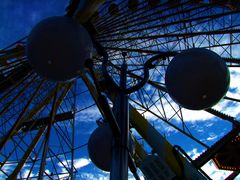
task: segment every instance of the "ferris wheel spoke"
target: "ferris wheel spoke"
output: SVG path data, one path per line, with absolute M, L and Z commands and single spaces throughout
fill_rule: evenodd
M 62 139 L 68 147 L 70 150 L 71 148 L 71 142 L 69 138 L 64 132 L 58 124 L 57 123 L 54 127 L 55 130 L 58 137 L 59 141 Z
M 24 141 L 23 136 L 22 138 L 21 136 L 19 141 L 17 141 L 14 139 L 12 139 L 13 143 L 13 149 L 9 152 L 7 156 L 4 157 L 4 159 L 1 164 L 0 168 L 3 169 L 5 164 L 7 164 L 7 163 L 12 155 L 15 153 L 17 154 L 18 150 L 17 148 L 18 148 L 23 152 L 25 152 L 25 149 L 21 146 L 21 142 L 24 142 L 26 144 Z M 35 153 L 34 150 L 33 153 Z M 30 160 L 32 160 L 31 157 Z
M 62 141 L 61 143 L 62 137 L 61 139 L 58 132 L 57 135 L 57 136 L 59 143 L 62 154 L 60 155 L 63 157 L 59 158 L 58 157 L 54 152 L 52 149 L 52 147 L 50 151 L 52 155 L 51 157 L 52 157 L 56 158 L 59 163 L 66 169 L 69 174 L 70 174 L 70 168 L 67 157 L 66 156 L 66 149 L 65 151 L 62 143 Z M 65 162 L 67 163 L 63 163 L 63 161 Z
M 205 30 L 205 32 L 201 32 L 200 34 L 209 34 L 209 35 L 213 34 L 212 37 L 215 33 L 217 34 L 221 32 L 219 31 L 223 31 L 224 32 L 227 28 L 224 27 L 224 28 L 216 30 L 215 29 L 213 30 Z M 216 45 L 212 44 L 214 45 L 209 45 L 209 47 L 218 47 L 223 46 L 221 47 L 232 45 L 234 44 L 233 43 L 230 44 L 226 44 L 220 43 Z M 171 41 L 167 40 L 167 37 L 166 39 L 167 41 L 161 44 L 164 44 L 162 45 L 170 43 Z M 130 44 L 132 43 L 128 43 L 132 41 L 128 40 L 127 40 L 125 44 Z M 172 42 L 181 42 L 180 39 L 178 41 L 174 40 L 172 40 Z M 197 36 L 197 32 L 192 32 L 194 33 L 192 34 L 196 33 L 196 36 L 198 37 L 202 37 L 199 35 Z M 192 37 L 193 38 L 191 35 L 190 37 L 188 37 L 189 40 L 191 38 L 193 41 Z M 194 44 L 198 45 L 197 41 L 195 42 L 194 43 Z M 181 39 L 185 39 L 186 36 L 185 36 Z M 116 43 L 116 40 L 111 40 Z M 234 45 L 235 44 L 239 44 L 238 42 L 236 43 L 235 41 Z M 148 45 L 149 46 L 144 46 L 146 47 L 150 47 L 148 48 L 152 47 Z M 191 25 L 193 27 L 197 25 Z M 200 40 L 203 42 L 204 42 L 204 40 Z M 143 51 L 147 53 L 149 52 L 145 51 Z M 154 53 L 156 52 L 152 52 L 150 53 Z M 234 26 L 238 27 L 237 25 Z M 119 39 L 123 40 L 122 38 Z M 180 33 L 177 31 L 176 31 L 176 32 Z M 168 35 L 169 34 L 165 35 L 168 36 Z M 181 44 L 179 43 L 178 43 L 179 45 Z M 160 46 L 160 44 L 157 45 Z M 140 37 L 142 38 L 141 35 Z M 188 45 L 189 47 L 189 42 Z M 190 47 L 192 46 L 191 44 Z M 197 29 L 195 30 L 197 31 Z M 238 31 L 237 29 L 236 31 Z M 146 37 L 148 37 L 147 35 Z M 126 39 L 128 39 L 127 37 Z M 148 40 L 150 40 L 149 38 Z M 119 42 L 121 42 L 120 40 Z M 138 44 L 140 44 L 139 42 Z M 207 45 L 206 47 L 208 47 Z M 109 48 L 108 46 L 107 48 Z M 184 27 L 183 28 L 184 30 Z M 201 44 L 200 45 L 201 47 Z
M 43 79 L 39 84 L 35 91 L 33 93 L 29 100 L 25 106 L 22 111 L 19 115 L 17 119 L 14 124 L 9 131 L 9 133 L 3 138 L 2 139 L 0 143 L 0 151 L 1 151 L 3 147 L 7 142 L 15 133 L 16 130 L 20 124 L 23 116 L 28 109 L 28 108 L 32 102 L 42 85 L 43 85 L 44 81 Z
M 166 123 L 180 132 L 193 140 L 199 144 L 206 148 L 210 147 L 209 146 L 202 142 L 198 139 L 184 131 L 173 124 L 165 119 L 158 115 L 152 111 L 143 106 L 134 100 L 132 99 L 130 99 L 130 100 L 142 108 L 154 115 L 155 117 L 160 119 Z
M 145 24 L 148 22 L 143 23 L 144 25 L 144 27 L 139 26 L 139 24 L 137 24 L 134 26 L 138 29 L 129 29 L 129 25 L 128 27 L 128 31 L 121 31 L 126 29 L 125 28 L 120 31 L 122 32 L 110 34 L 112 35 L 111 36 L 127 34 L 135 32 L 140 32 L 146 30 L 151 30 L 157 28 L 171 27 L 174 25 L 178 25 L 195 22 L 196 23 L 200 24 L 203 22 L 209 22 L 209 20 L 214 22 L 215 21 L 218 19 L 224 18 L 226 16 L 233 15 L 239 13 L 239 11 L 231 11 L 218 13 L 209 15 L 205 15 L 208 10 L 209 9 L 203 9 L 203 10 L 196 12 L 195 15 L 189 15 L 189 17 L 185 19 L 182 19 L 180 16 L 179 18 L 172 22 L 162 22 L 158 20 L 162 18 L 158 18 L 154 19 L 153 20 L 154 23 Z M 166 16 L 161 17 L 168 18 L 168 16 L 172 17 L 171 16 L 175 15 L 179 15 L 179 12 L 174 13 L 176 14 L 172 14 L 165 17 Z M 101 33 L 100 37 L 104 38 L 109 37 L 109 33 L 105 36 Z M 193 10 L 196 10 L 198 8 L 193 8 Z M 205 13 L 203 17 L 202 13 Z M 117 29 L 118 30 L 113 30 L 115 31 L 119 30 Z M 142 23 L 142 21 L 139 22 Z M 199 17 L 197 16 L 200 15 Z
M 26 57 L 20 57 L 22 58 L 17 58 L 17 60 L 9 62 L 5 65 L 1 66 L 1 74 L 7 73 L 6 74 L 11 72 L 11 70 L 15 69 L 15 71 L 18 67 L 23 66 L 28 64 L 27 61 Z
M 21 160 L 16 167 L 8 178 L 12 179 L 16 179 L 17 177 L 17 176 L 26 162 L 30 156 L 30 155 L 38 142 L 45 130 L 45 127 L 44 127 L 40 129 L 39 129 L 38 133 L 35 136 L 33 140 L 26 151 L 25 152 Z
M 129 40 L 127 41 L 136 40 L 141 39 L 139 40 L 146 39 L 156 39 L 161 38 L 174 37 L 178 38 L 179 37 L 191 36 L 192 37 L 196 36 L 209 35 L 221 35 L 223 36 L 225 34 L 240 33 L 240 29 L 236 29 L 232 30 L 218 30 L 203 32 L 195 32 L 185 33 L 171 34 L 155 35 L 146 36 L 132 37 L 125 38 L 119 39 L 114 39 L 106 40 L 102 41 L 102 42 L 107 41 L 107 42 L 116 41 L 122 41 Z M 101 42 L 101 40 L 99 41 Z
M 70 174 L 71 173 L 69 169 L 70 169 L 70 168 L 66 166 L 66 164 L 62 162 L 62 161 L 58 156 L 58 155 L 54 153 L 54 152 L 50 147 L 49 149 L 49 153 L 50 153 L 49 157 L 54 158 L 59 162 L 57 163 L 60 163 L 63 168 L 64 166 L 64 168 L 67 172 L 66 173 Z M 56 174 L 54 175 L 58 175 L 56 176 L 61 175 L 60 173 L 56 171 Z M 60 155 L 65 155 L 65 153 L 64 153 Z
M 173 13 L 170 13 L 171 11 L 179 7 L 179 6 L 188 4 L 189 3 L 185 2 L 181 4 L 173 6 L 168 7 L 168 2 L 166 2 L 166 3 L 158 5 L 151 10 L 154 10 L 149 12 L 149 8 L 147 3 L 144 7 L 145 8 L 143 12 L 137 13 L 139 10 L 132 14 L 134 15 L 127 16 L 127 20 L 123 19 L 119 22 L 116 21 L 111 24 L 107 26 L 107 25 L 104 26 L 105 30 L 104 32 L 104 28 L 102 33 L 100 28 L 101 35 L 105 35 L 107 33 L 111 33 L 110 29 L 114 29 L 115 31 L 124 30 L 127 28 L 125 27 L 130 28 L 140 26 L 140 25 L 153 22 L 153 21 L 169 17 L 177 14 L 173 14 L 177 11 L 173 11 Z M 170 15 L 165 15 L 165 13 L 168 14 Z
M 35 116 L 36 111 L 39 111 L 36 109 L 32 109 L 28 115 L 24 117 L 23 116 L 22 122 L 24 122 L 28 120 L 28 117 L 30 120 L 33 116 L 34 114 Z M 22 127 L 22 123 L 18 128 L 19 131 Z M 40 103 L 39 107 L 40 105 L 39 109 L 42 109 L 40 108 L 42 107 Z M 18 113 L 22 113 L 17 111 L 16 116 Z M 3 125 L 3 124 L 2 123 L 2 125 Z
M 147 94 L 150 94 L 146 92 L 144 88 L 140 91 L 145 91 L 141 94 L 145 100 L 145 102 L 149 102 L 144 104 L 142 103 L 145 108 L 146 106 L 146 111 L 153 109 L 154 109 L 154 112 L 160 114 L 158 115 L 164 118 L 164 119 L 169 121 L 175 117 L 176 116 L 182 121 L 183 127 L 183 128 L 186 127 L 185 123 L 184 123 L 180 107 L 179 106 L 177 110 L 176 108 L 172 106 L 171 102 L 166 98 L 164 94 L 158 97 L 160 98 L 156 99 L 156 94 L 153 93 L 155 92 L 161 93 L 159 91 L 161 90 L 157 89 L 156 88 L 154 92 L 153 91 L 151 97 Z M 156 105 L 159 105 L 159 101 L 163 102 L 162 101 L 163 98 L 168 104 L 171 108 L 174 113 L 169 117 L 167 117 L 166 112 L 164 106 L 157 107 L 159 106 Z M 145 98 L 144 98 L 145 96 L 143 95 L 147 95 L 149 97 Z M 162 107 L 161 109 L 159 108 Z M 189 133 L 191 134 L 190 131 Z M 154 101 L 153 99 L 154 97 Z
M 114 50 L 119 51 L 134 52 L 145 53 L 152 54 L 156 54 L 165 53 L 165 52 L 162 52 L 151 50 L 135 49 L 131 48 L 131 49 L 126 48 L 108 47 L 103 47 L 106 49 Z M 167 57 L 168 55 L 171 56 L 176 54 L 176 52 L 166 52 L 166 54 Z
M 42 179 L 43 177 L 43 173 L 45 170 L 46 159 L 48 151 L 49 144 L 49 140 L 51 132 L 53 122 L 58 108 L 60 104 L 58 104 L 56 103 L 63 100 L 58 99 L 57 96 L 57 95 L 59 91 L 59 84 L 57 84 L 57 86 L 55 90 L 53 100 L 52 107 L 51 111 L 49 115 L 50 116 L 50 120 L 47 126 L 47 131 L 45 135 L 43 150 L 42 155 L 40 166 L 39 172 L 39 176 L 38 179 Z
M 166 27 L 171 26 L 175 24 L 180 24 L 186 22 L 190 22 L 198 20 L 192 16 L 192 20 L 188 18 L 189 19 L 184 20 L 180 19 L 177 19 L 173 22 L 166 23 L 164 20 L 169 18 L 170 19 L 175 16 L 178 16 L 179 14 L 180 13 L 187 13 L 196 10 L 200 10 L 195 14 L 198 15 L 198 13 L 206 11 L 207 10 L 206 8 L 208 7 L 203 6 L 203 8 L 205 9 L 201 10 L 201 6 L 199 7 L 195 7 L 191 9 L 183 10 L 182 12 L 175 12 L 171 13 L 169 12 L 169 8 L 166 9 L 166 12 L 170 14 L 164 14 L 164 10 L 161 10 L 157 13 L 153 13 L 158 15 L 157 16 L 157 17 L 149 15 L 149 14 L 138 19 L 134 19 L 134 23 L 129 25 L 129 23 L 124 21 L 123 22 L 128 24 L 126 27 L 125 23 L 121 29 L 121 25 L 117 24 L 117 29 L 114 29 L 114 25 L 110 27 L 115 30 L 113 31 L 105 32 L 100 34 L 100 37 L 104 38 L 109 37 L 109 33 L 113 36 L 122 35 L 135 32 L 139 32 L 145 30 L 149 30 L 161 27 Z M 162 15 L 158 16 L 160 11 Z M 117 33 L 113 33 L 116 32 L 118 32 Z M 121 31 L 119 32 L 116 31 Z M 157 25 L 156 23 L 157 21 Z
M 55 173 L 51 172 L 51 176 L 54 177 L 55 174 L 59 180 L 60 178 L 59 177 L 59 173 L 58 172 L 55 164 L 56 164 L 54 161 L 52 156 L 51 155 L 50 151 L 48 151 L 48 157 L 50 157 L 51 162 L 53 169 L 54 172 L 55 170 Z
M 21 141 L 24 143 L 24 136 L 22 136 L 19 138 L 23 140 L 21 140 L 20 141 L 16 139 L 16 135 L 18 136 L 18 134 L 17 134 L 14 136 L 13 137 L 11 140 L 16 143 L 17 143 L 15 148 L 13 150 L 12 153 L 10 153 L 8 157 L 6 157 L 4 161 L 5 161 L 6 163 L 9 158 L 14 152 L 16 153 L 19 151 L 16 149 L 17 145 L 21 150 L 22 148 L 23 153 L 25 151 L 25 147 L 21 147 Z M 37 104 L 39 105 L 35 107 L 36 108 L 31 110 L 33 111 L 29 113 L 28 116 L 27 116 L 23 119 L 27 119 L 30 118 L 31 120 L 31 116 L 33 116 L 36 112 L 43 108 L 41 107 L 44 106 L 45 106 L 46 100 L 48 98 L 45 98 L 45 101 L 41 101 L 43 102 L 41 106 L 41 104 Z M 25 135 L 29 136 L 30 135 L 30 131 L 28 134 L 28 131 L 25 131 Z M 32 128 L 30 127 L 35 125 L 34 124 L 36 121 L 33 124 L 32 122 L 30 126 L 27 127 L 30 129 Z M 49 97 L 52 97 L 51 92 L 50 93 Z M 68 88 L 65 89 L 68 89 L 70 88 L 68 84 Z M 25 143 L 26 147 L 28 147 L 27 143 L 26 145 Z M 35 150 L 31 151 L 34 152 L 34 151 Z M 1 164 L 4 165 L 4 163 Z M 42 81 L 44 81 L 43 79 Z M 48 101 L 50 101 L 49 99 Z M 23 113 L 22 111 L 21 113 Z
M 193 44 L 196 44 L 196 46 L 203 47 L 212 47 L 210 48 L 217 47 L 222 47 L 235 45 L 239 44 L 239 41 L 235 42 L 225 43 L 225 44 L 218 40 L 217 42 L 216 40 L 214 41 L 218 43 L 217 44 L 215 43 L 210 44 L 207 46 L 203 46 L 197 41 Z M 125 48 L 120 48 L 106 47 L 106 49 L 117 50 L 117 49 L 122 50 L 133 52 L 151 53 L 157 53 L 157 51 L 141 49 L 135 49 L 131 47 L 131 49 Z M 155 39 L 157 40 L 157 44 L 154 46 L 156 47 L 166 44 L 166 43 L 166 42 L 163 43 L 162 41 L 158 42 L 159 40 L 160 39 Z M 178 42 L 179 46 L 182 39 L 183 41 L 185 38 L 185 36 L 181 37 L 183 38 L 177 38 L 179 43 Z M 200 37 L 202 38 L 206 38 L 207 36 L 196 35 L 196 38 Z M 206 34 L 208 33 L 202 32 L 198 33 L 201 34 Z M 195 36 L 190 36 L 186 38 L 189 39 Z M 147 37 L 144 37 L 144 38 L 146 42 L 148 38 Z M 149 38 L 152 41 L 154 41 L 154 39 Z M 202 39 L 202 44 L 204 41 L 204 39 Z M 213 37 L 214 35 L 211 34 L 212 32 L 210 33 Z M 171 41 L 169 41 L 168 43 L 171 43 Z M 231 34 L 229 31 L 229 35 Z M 140 38 L 139 38 L 139 39 L 143 40 Z M 190 48 L 192 46 L 191 44 Z M 150 47 L 152 46 L 147 46 Z M 237 29 L 236 31 L 238 31 Z M 219 33 L 218 31 L 217 33 Z M 172 42 L 174 42 L 173 40 Z M 196 43 L 197 42 L 199 43 Z
M 25 77 L 32 73 L 30 69 L 29 68 L 29 67 L 24 66 L 26 67 L 21 67 L 21 68 L 16 70 L 8 75 L 7 76 L 7 77 L 4 76 L 3 80 L 0 81 L 0 94 L 4 93 L 6 91 L 12 87 L 12 86 L 16 86 L 19 82 L 22 82 L 22 80 L 26 80 L 26 78 Z
M 0 96 L 0 102 L 1 102 L 5 99 L 9 97 L 10 94 L 20 86 L 23 84 L 24 84 L 24 82 L 28 80 L 33 74 L 34 73 L 29 73 L 28 75 L 23 78 L 19 81 L 14 84 L 12 88 L 9 88 L 9 90 L 2 94 L 4 95 Z
M 24 86 L 14 98 L 9 102 L 7 104 L 0 112 L 0 116 L 1 115 L 6 112 L 11 105 L 21 96 L 24 92 L 32 83 L 36 78 L 36 76 L 35 76 Z

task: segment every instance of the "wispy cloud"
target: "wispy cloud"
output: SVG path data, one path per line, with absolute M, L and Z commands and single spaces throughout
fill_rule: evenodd
M 32 172 L 30 173 L 30 169 L 24 169 L 23 173 L 22 174 L 22 178 L 27 178 L 29 173 L 31 174 L 29 176 L 29 177 L 33 177 L 37 175 Z M 50 171 L 48 170 L 46 170 L 47 173 L 49 171 L 50 174 Z
M 92 174 L 94 173 L 89 173 L 83 172 L 85 173 L 82 173 L 76 178 L 84 180 L 86 179 L 87 180 L 108 180 L 109 178 L 109 174 L 104 174 L 96 173 Z
M 74 165 L 76 169 L 78 169 L 88 165 L 89 163 L 90 165 L 91 160 L 89 159 L 83 158 L 78 159 L 74 160 Z
M 13 170 L 16 165 L 17 164 L 12 164 L 8 162 L 6 162 L 4 166 L 1 168 L 3 170 L 1 171 L 0 172 L 0 179 L 6 179 L 6 175 L 2 172 L 3 171 L 8 174 L 13 171 Z
M 200 156 L 202 152 L 199 152 L 197 148 L 195 148 L 190 151 L 186 153 L 193 159 L 195 159 Z
M 101 115 L 97 107 L 95 106 L 92 107 L 87 109 L 76 114 L 76 120 L 80 122 L 86 122 L 95 121 L 101 117 Z
M 86 158 L 78 158 L 80 159 L 75 159 L 73 163 L 75 168 L 78 169 L 79 169 L 88 165 L 89 163 L 90 165 L 91 160 Z M 60 167 L 62 167 L 66 166 L 67 168 L 68 164 L 72 163 L 71 162 L 71 160 L 66 160 L 62 161 L 60 164 L 60 161 L 57 165 Z
M 210 133 L 210 136 L 206 139 L 209 141 L 213 141 L 219 137 L 215 134 L 214 133 Z
M 71 164 L 71 160 L 64 160 L 64 162 L 63 160 L 61 164 L 60 161 L 57 165 L 61 168 L 60 172 L 63 173 L 59 175 L 60 180 L 62 178 L 68 177 L 69 176 L 68 172 L 64 166 L 68 167 L 68 164 Z M 86 166 L 90 164 L 91 160 L 86 158 L 78 158 L 80 159 L 75 159 L 73 163 L 75 168 L 78 169 L 79 169 Z

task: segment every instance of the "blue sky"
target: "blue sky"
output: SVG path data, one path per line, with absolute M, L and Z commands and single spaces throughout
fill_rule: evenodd
M 0 14 L 1 23 L 0 30 L 1 35 L 0 40 L 0 46 L 1 48 L 27 35 L 35 24 L 46 17 L 58 15 L 63 15 L 66 6 L 69 0 L 53 0 L 49 1 L 45 0 L 41 1 L 33 0 L 3 0 L 0 4 L 1 11 Z
M 0 49 L 17 40 L 27 35 L 36 23 L 49 16 L 62 15 L 69 0 L 2 0 L 0 3 L 0 23 Z M 196 135 L 207 144 L 210 145 L 226 133 L 231 128 L 228 122 L 226 123 L 203 111 L 191 111 L 183 109 L 183 114 L 184 118 L 187 122 L 188 127 L 191 127 Z M 150 113 L 144 113 L 144 116 L 161 132 L 162 132 L 171 143 L 179 145 L 194 158 L 198 156 L 204 149 L 169 126 L 163 123 L 155 116 Z M 96 126 L 95 120 L 102 118 L 96 106 L 93 106 L 84 111 L 77 113 L 76 119 L 76 123 L 79 123 L 79 128 L 76 133 L 77 141 L 76 146 L 84 144 L 88 141 L 89 136 Z M 94 180 L 100 179 L 104 180 L 109 178 L 109 174 L 100 170 L 93 165 L 89 159 L 86 146 L 80 150 L 79 150 L 75 157 L 75 166 L 78 170 L 78 178 Z M 240 90 L 237 85 L 237 82 L 240 78 L 240 71 L 236 68 L 231 68 L 231 90 L 227 93 L 232 97 L 238 97 Z M 229 102 L 221 101 L 215 108 L 239 118 L 239 111 L 240 105 L 235 103 L 229 105 Z M 217 171 L 211 161 L 202 168 L 205 170 L 215 179 L 221 179 L 228 172 Z M 79 108 L 94 104 L 93 100 L 88 92 L 81 95 L 77 101 Z M 167 95 L 163 103 L 169 117 L 173 114 L 173 110 L 167 101 L 168 99 L 173 104 L 175 104 Z M 146 85 L 144 88 L 149 95 L 157 96 L 155 95 L 150 85 Z M 79 83 L 79 91 L 84 91 L 86 88 L 81 80 Z M 178 126 L 179 125 L 177 117 L 172 119 Z M 58 168 L 62 168 L 62 172 L 66 172 L 61 164 L 58 164 Z M 145 141 L 143 143 L 148 151 L 151 152 Z M 29 171 L 27 164 L 23 173 L 23 174 Z M 153 107 L 152 112 L 158 112 Z M 160 102 L 157 103 L 160 107 Z M 5 167 L 6 169 L 12 167 Z M 132 96 L 134 99 L 134 94 Z

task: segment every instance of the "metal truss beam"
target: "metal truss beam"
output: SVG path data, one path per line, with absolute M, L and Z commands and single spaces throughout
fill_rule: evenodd
M 23 132 L 25 132 L 39 129 L 40 128 L 43 126 L 46 126 L 50 120 L 50 117 L 44 117 L 39 119 L 27 121 L 22 123 L 18 128 Z M 55 119 L 53 123 L 56 123 L 67 120 L 75 118 L 74 117 L 74 115 L 72 111 L 67 111 L 69 112 L 65 112 L 60 114 L 56 114 Z

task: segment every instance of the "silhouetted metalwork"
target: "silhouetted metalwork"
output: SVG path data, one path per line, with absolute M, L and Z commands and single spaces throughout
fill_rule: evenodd
M 116 112 L 113 106 L 116 101 L 116 85 L 121 86 L 122 65 L 124 61 L 128 69 L 125 69 L 125 91 L 128 95 L 129 107 L 127 111 L 129 115 L 129 129 L 139 134 L 133 138 L 135 151 L 132 155 L 125 151 L 126 163 L 133 173 L 135 178 L 139 179 L 137 169 L 142 171 L 146 179 L 175 177 L 182 178 L 197 177 L 201 179 L 209 179 L 208 175 L 198 169 L 213 159 L 218 168 L 232 170 L 232 174 L 227 179 L 235 178 L 239 173 L 239 160 L 236 148 L 239 148 L 239 115 L 233 111 L 229 111 L 229 107 L 233 108 L 239 106 L 240 97 L 233 97 L 234 89 L 230 89 L 228 94 L 214 107 L 208 107 L 197 117 L 200 121 L 204 115 L 215 118 L 212 125 L 207 126 L 206 121 L 200 123 L 201 129 L 197 130 L 184 108 L 174 102 L 169 96 L 165 83 L 165 76 L 168 65 L 175 56 L 185 50 L 195 48 L 204 48 L 216 52 L 226 63 L 230 71 L 230 77 L 234 82 L 240 63 L 239 51 L 240 43 L 240 4 L 236 1 L 224 1 L 178 0 L 171 1 L 145 0 L 99 1 L 95 0 L 83 1 L 71 0 L 66 10 L 66 16 L 73 18 L 87 30 L 93 39 L 101 45 L 105 53 L 100 51 L 96 45 L 92 53 L 93 57 L 91 61 L 87 60 L 83 69 L 77 73 L 77 78 L 71 81 L 59 82 L 50 81 L 38 75 L 29 65 L 25 50 L 27 37 L 19 40 L 0 51 L 0 172 L 2 177 L 12 179 L 43 178 L 56 179 L 67 178 L 76 179 L 80 175 L 75 163 L 81 152 L 81 148 L 86 148 L 86 144 L 80 144 L 77 136 L 82 127 L 79 122 L 79 116 L 94 108 L 98 108 L 101 117 L 108 122 L 115 136 L 119 136 L 122 132 Z M 190 159 L 186 154 L 183 147 L 177 146 L 180 141 L 174 140 L 176 136 L 175 131 L 179 139 L 184 139 L 195 148 L 200 148 L 204 151 L 195 159 Z M 212 126 L 216 129 L 221 125 L 227 128 L 217 138 L 213 138 L 208 132 Z M 149 78 L 144 78 L 146 62 L 155 56 L 157 60 L 150 63 Z M 203 133 L 212 141 L 207 141 L 202 138 Z M 148 143 L 148 150 L 141 142 Z M 155 121 L 158 125 L 151 124 L 150 119 Z M 107 53 L 108 59 L 103 59 Z M 106 73 L 112 80 L 106 78 Z M 96 121 L 100 117 L 93 117 Z M 148 153 L 149 148 L 153 153 Z M 122 56 L 123 51 L 127 53 Z M 102 68 L 105 63 L 105 69 Z

